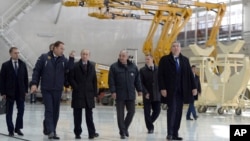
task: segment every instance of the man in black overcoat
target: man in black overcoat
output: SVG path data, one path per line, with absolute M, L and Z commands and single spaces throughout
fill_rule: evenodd
M 181 54 L 181 48 L 180 43 L 176 42 L 175 41 L 172 45 L 170 54 L 165 56 L 164 56 L 160 59 L 158 72 L 159 88 L 161 92 L 162 98 L 161 97 L 162 102 L 167 104 L 168 107 L 167 112 L 167 139 L 170 140 L 182 140 L 182 137 L 179 137 L 178 131 L 180 127 L 183 107 L 183 103 L 188 103 L 193 99 L 193 95 L 197 94 L 197 91 L 192 71 L 190 66 L 189 59 Z
M 76 63 L 75 63 L 73 68 L 70 72 L 69 82 L 73 89 L 72 96 L 72 101 L 71 105 L 73 109 L 74 121 L 74 128 L 75 138 L 77 139 L 81 139 L 82 127 L 81 129 L 82 117 L 82 109 L 85 108 L 85 115 L 87 127 L 88 131 L 89 139 L 92 139 L 99 136 L 99 135 L 96 131 L 95 126 L 93 120 L 93 114 L 92 109 L 95 108 L 95 97 L 97 97 L 97 78 L 95 69 L 95 65 L 91 62 L 89 61 L 90 51 L 85 49 L 81 51 L 81 59 Z

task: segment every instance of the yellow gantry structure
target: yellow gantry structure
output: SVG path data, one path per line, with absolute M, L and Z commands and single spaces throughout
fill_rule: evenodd
M 175 5 L 159 4 L 141 4 L 140 8 L 142 9 L 149 10 L 153 11 L 152 10 L 156 11 L 153 19 L 151 25 L 149 32 L 146 39 L 144 43 L 143 50 L 144 54 L 152 54 L 154 57 L 155 62 L 157 65 L 161 57 L 167 54 L 169 54 L 172 42 L 175 40 L 179 33 L 189 20 L 192 15 L 192 9 L 188 7 L 179 7 Z M 153 38 L 155 33 L 157 29 L 160 24 L 162 24 L 163 25 L 159 40 L 158 41 L 157 46 L 154 50 L 153 45 Z

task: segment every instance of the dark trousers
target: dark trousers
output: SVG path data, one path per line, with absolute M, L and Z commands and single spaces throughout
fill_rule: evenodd
M 152 101 L 145 99 L 144 102 L 144 115 L 146 126 L 148 130 L 154 130 L 154 126 L 153 124 L 154 122 L 158 117 L 160 113 L 161 109 L 161 105 L 160 101 Z M 151 110 L 152 108 L 152 112 L 151 114 Z
M 188 110 L 186 115 L 186 119 L 190 119 L 191 117 L 191 113 L 195 119 L 197 115 L 196 112 L 196 110 L 194 104 L 194 102 L 193 102 L 189 104 Z
M 58 120 L 59 119 L 60 101 L 62 93 L 62 91 L 44 90 L 42 90 L 43 101 L 45 106 L 45 128 L 47 129 L 47 133 L 56 133 L 56 129 Z
M 167 114 L 167 127 L 168 131 L 167 131 L 169 136 L 178 136 L 178 131 L 180 127 L 182 114 L 183 106 L 183 99 L 181 95 L 181 93 L 175 93 L 173 96 L 173 98 L 168 100 L 167 107 L 168 105 Z
M 82 132 L 81 123 L 82 125 L 82 108 L 73 108 L 74 124 L 74 131 L 75 135 L 80 135 Z M 96 132 L 96 131 L 93 120 L 93 115 L 92 108 L 90 108 L 86 107 L 85 110 L 85 118 L 87 126 L 89 136 L 93 136 Z
M 133 100 L 126 100 L 124 101 L 116 101 L 117 118 L 117 119 L 119 130 L 120 135 L 125 135 L 128 131 L 129 126 L 132 121 L 135 111 L 135 101 Z M 125 118 L 124 117 L 124 110 L 125 106 L 127 110 L 127 114 Z
M 6 106 L 7 104 L 6 115 L 6 121 L 8 129 L 8 130 L 10 133 L 14 132 L 14 128 L 16 130 L 24 128 L 23 127 L 23 123 L 24 107 L 24 100 L 23 100 L 19 98 L 14 100 L 15 99 L 8 99 L 7 97 Z M 16 102 L 17 110 L 17 114 L 15 128 L 14 127 L 14 123 L 13 125 L 12 119 L 14 104 L 15 100 Z

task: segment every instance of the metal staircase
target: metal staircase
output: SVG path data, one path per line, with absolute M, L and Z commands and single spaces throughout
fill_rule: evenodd
M 6 10 L 4 14 L 0 16 L 0 36 L 6 43 L 8 48 L 12 46 L 16 46 L 19 48 L 20 52 L 20 58 L 24 61 L 26 62 L 27 66 L 31 69 L 33 69 L 35 63 L 34 60 L 31 59 L 34 54 L 34 53 L 30 51 L 30 48 L 27 43 L 25 43 L 22 39 L 11 27 L 24 15 L 35 5 L 40 1 L 38 0 L 17 0 L 11 7 Z

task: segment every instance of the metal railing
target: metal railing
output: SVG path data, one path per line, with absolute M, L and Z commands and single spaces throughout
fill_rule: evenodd
M 18 0 L 18 1 L 11 6 L 11 7 L 6 10 L 2 16 L 0 16 L 0 35 L 8 45 L 9 47 L 13 46 L 17 46 L 19 48 L 20 52 L 20 56 L 22 60 L 26 62 L 28 67 L 31 69 L 32 69 L 35 63 L 29 59 L 33 57 L 34 53 L 30 52 L 30 49 L 27 43 L 25 43 L 22 39 L 11 27 L 13 25 L 26 13 L 36 4 L 40 1 L 38 0 Z

